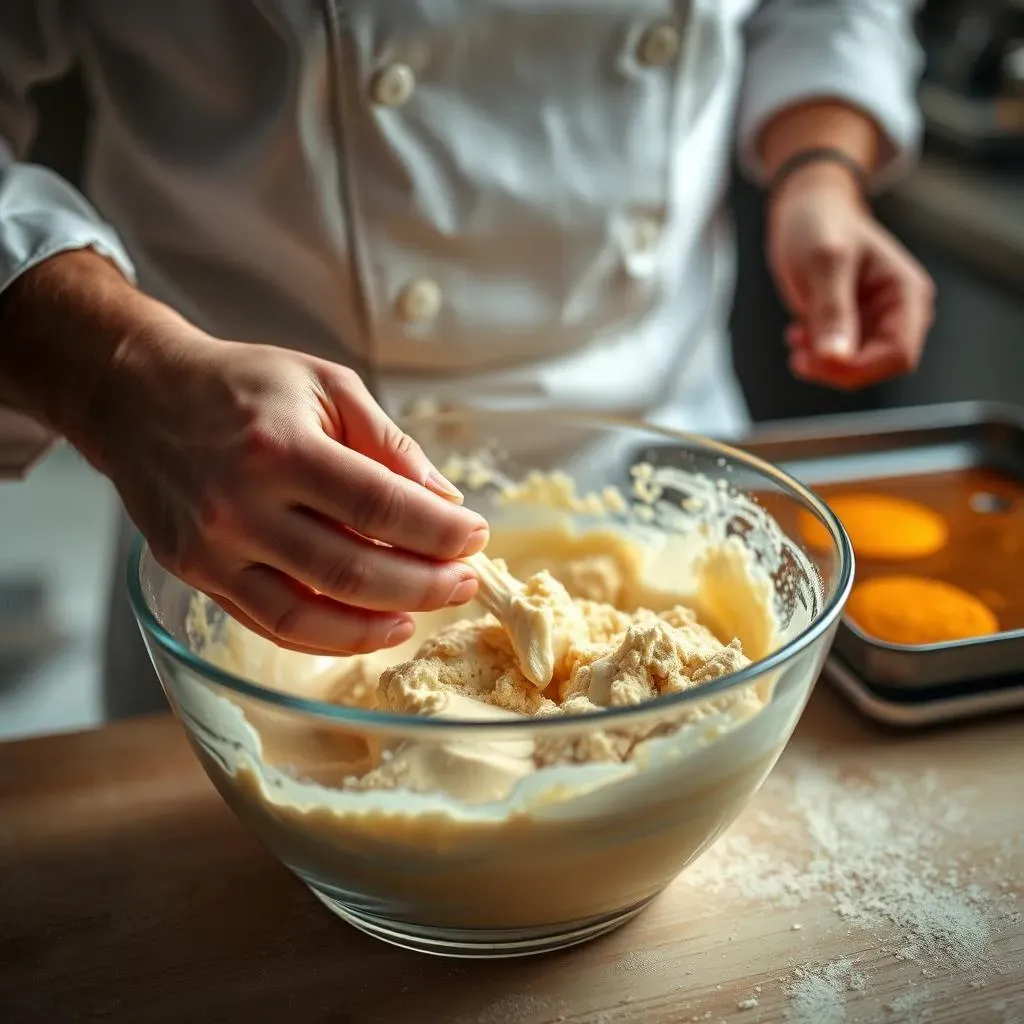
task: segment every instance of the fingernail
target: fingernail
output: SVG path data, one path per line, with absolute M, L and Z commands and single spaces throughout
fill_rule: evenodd
M 462 504 L 464 500 L 464 495 L 436 469 L 431 469 L 426 480 L 426 487 L 439 496 L 457 504 Z
M 395 646 L 409 639 L 412 635 L 415 629 L 415 623 L 411 620 L 407 619 L 395 624 L 387 633 L 385 639 L 385 646 L 390 647 Z
M 447 606 L 456 606 L 464 604 L 470 600 L 475 594 L 478 588 L 478 581 L 474 578 L 470 578 L 461 581 L 457 584 L 449 596 L 446 602 Z
M 459 557 L 464 558 L 483 550 L 486 546 L 489 540 L 489 528 L 485 525 L 474 530 L 470 535 Z
M 855 348 L 854 341 L 850 335 L 840 332 L 833 332 L 825 335 L 819 339 L 816 348 L 819 354 L 826 357 L 842 360 L 847 359 L 853 355 Z

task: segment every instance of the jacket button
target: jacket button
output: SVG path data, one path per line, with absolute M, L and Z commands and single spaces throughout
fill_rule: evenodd
M 400 319 L 407 324 L 423 324 L 435 319 L 440 311 L 443 298 L 440 286 L 432 279 L 420 279 L 409 283 L 401 290 L 396 299 L 396 311 Z
M 639 217 L 632 224 L 632 238 L 633 248 L 639 252 L 650 252 L 657 248 L 661 240 L 662 234 L 662 224 L 653 217 Z
M 371 83 L 371 93 L 374 101 L 382 106 L 397 107 L 403 105 L 409 100 L 415 90 L 416 82 L 414 73 L 408 65 L 401 63 L 393 63 L 379 70 L 374 76 Z
M 669 64 L 679 53 L 681 42 L 679 30 L 673 25 L 669 23 L 661 23 L 650 27 L 642 36 L 638 45 L 637 54 L 641 63 L 648 66 L 663 66 Z

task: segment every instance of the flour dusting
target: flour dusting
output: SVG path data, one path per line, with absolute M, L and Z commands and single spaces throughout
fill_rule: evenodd
M 854 970 L 854 964 L 848 960 L 839 960 L 828 964 L 818 971 L 797 969 L 794 980 L 787 990 L 792 1000 L 791 1007 L 786 1015 L 791 1024 L 839 1024 L 846 1019 L 846 992 L 863 990 L 865 983 L 863 975 Z
M 500 998 L 490 1005 L 477 1017 L 476 1024 L 508 1024 L 540 1019 L 550 1019 L 553 1008 L 552 1000 L 544 997 L 528 995 L 507 995 Z
M 705 892 L 730 890 L 763 904 L 796 908 L 813 897 L 828 899 L 835 913 L 849 924 L 871 932 L 896 929 L 902 937 L 896 956 L 961 969 L 977 968 L 987 957 L 993 928 L 1016 917 L 1011 900 L 969 882 L 970 866 L 956 864 L 946 852 L 950 835 L 964 824 L 966 795 L 945 791 L 936 775 L 913 778 L 881 773 L 842 778 L 835 768 L 805 754 L 790 757 L 766 785 L 783 793 L 785 812 L 776 819 L 761 815 L 751 835 L 728 834 L 685 874 L 686 882 Z M 938 803 L 947 808 L 936 824 L 934 809 Z
M 955 833 L 971 827 L 971 792 L 948 790 L 935 773 L 917 777 L 869 770 L 848 775 L 808 751 L 791 751 L 764 787 L 781 811 L 748 819 L 737 833 L 727 834 L 685 873 L 683 882 L 703 894 L 730 893 L 766 907 L 797 909 L 809 901 L 826 901 L 844 925 L 885 941 L 882 952 L 902 960 L 919 962 L 925 978 L 949 971 L 976 978 L 996 967 L 993 941 L 1003 929 L 1020 925 L 1021 915 L 1006 884 L 994 886 L 992 892 L 974 882 L 976 864 L 953 855 Z M 836 1024 L 847 1019 L 847 1002 L 868 986 L 868 977 L 847 961 L 797 967 L 787 988 L 790 1024 Z M 927 987 L 918 987 L 893 1000 L 888 1010 L 899 1020 L 928 1022 Z M 992 863 L 1013 862 L 1019 857 L 1019 841 L 993 855 Z
M 923 1024 L 931 1018 L 931 1011 L 924 1005 L 930 993 L 926 986 L 911 989 L 897 997 L 887 1004 L 886 1009 L 904 1024 Z

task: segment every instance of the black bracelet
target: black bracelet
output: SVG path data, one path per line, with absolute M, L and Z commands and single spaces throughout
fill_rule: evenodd
M 843 150 L 832 147 L 816 147 L 797 152 L 788 158 L 775 173 L 767 185 L 767 194 L 772 195 L 797 171 L 811 164 L 825 162 L 837 164 L 849 171 L 855 180 L 861 193 L 866 196 L 868 189 L 868 176 L 866 171 L 856 160 Z

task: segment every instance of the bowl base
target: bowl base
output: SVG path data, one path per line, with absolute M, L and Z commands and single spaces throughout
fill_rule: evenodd
M 572 925 L 530 929 L 455 929 L 420 926 L 377 917 L 351 908 L 317 887 L 307 883 L 315 896 L 329 909 L 348 924 L 386 943 L 415 952 L 450 958 L 477 959 L 503 959 L 543 954 L 585 943 L 609 932 L 628 922 L 646 908 L 658 894 L 654 895 L 627 909 Z

